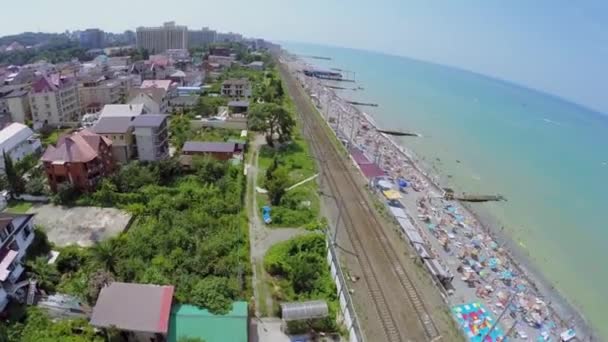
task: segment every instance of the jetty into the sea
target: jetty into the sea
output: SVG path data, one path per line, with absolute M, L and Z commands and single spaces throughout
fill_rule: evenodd
M 420 137 L 420 134 L 416 133 L 402 131 L 394 130 L 390 130 L 378 129 L 377 131 L 388 135 L 397 136 L 407 136 Z
M 474 194 L 470 194 L 464 193 L 460 194 L 456 194 L 453 189 L 449 188 L 444 188 L 445 191 L 444 198 L 448 200 L 457 200 L 469 202 L 480 202 L 503 201 L 508 200 L 502 195 L 498 194 L 494 195 Z
M 309 55 L 299 55 L 302 57 L 314 59 L 323 60 L 332 60 L 332 58 L 328 57 L 321 56 Z
M 365 106 L 378 107 L 379 105 L 375 103 L 369 103 L 354 101 L 345 101 L 348 103 L 354 105 Z

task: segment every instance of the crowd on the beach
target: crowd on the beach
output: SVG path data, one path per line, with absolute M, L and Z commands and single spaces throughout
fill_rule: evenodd
M 499 319 L 505 336 L 528 341 L 559 341 L 568 336 L 561 334 L 570 329 L 569 323 L 560 319 L 545 298 L 539 294 L 535 286 L 513 260 L 505 246 L 500 244 L 478 221 L 472 214 L 457 202 L 444 199 L 444 190 L 438 186 L 438 177 L 428 174 L 420 168 L 417 158 L 385 134 L 377 131 L 376 125 L 370 117 L 358 108 L 345 102 L 332 88 L 326 87 L 324 81 L 296 72 L 309 66 L 299 59 L 291 59 L 288 64 L 337 135 L 350 148 L 357 148 L 387 173 L 384 178 L 396 184 L 398 180 L 406 180 L 408 194 L 404 195 L 403 206 L 416 214 L 411 216 L 420 234 L 426 241 L 431 255 L 454 273 L 453 285 L 444 288 L 449 306 L 454 307 L 461 304 L 479 302 L 491 311 L 495 319 Z M 471 341 L 475 340 L 474 336 L 469 336 Z

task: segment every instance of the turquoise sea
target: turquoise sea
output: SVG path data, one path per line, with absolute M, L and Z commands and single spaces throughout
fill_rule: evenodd
M 381 126 L 422 133 L 422 138 L 404 138 L 401 142 L 439 172 L 445 184 L 461 191 L 504 194 L 509 202 L 483 205 L 504 226 L 504 230 L 521 246 L 544 276 L 571 302 L 575 304 L 603 337 L 608 340 L 608 295 L 604 294 L 608 283 L 608 153 L 608 116 L 587 109 L 554 96 L 474 73 L 406 58 L 359 50 L 294 43 L 282 43 L 282 47 L 295 54 L 332 57 L 332 61 L 306 59 L 315 65 L 353 71 L 344 75 L 355 80 L 365 90 L 341 91 L 346 98 L 377 103 L 379 108 L 361 107 Z M 352 83 L 342 82 L 343 87 L 354 87 Z

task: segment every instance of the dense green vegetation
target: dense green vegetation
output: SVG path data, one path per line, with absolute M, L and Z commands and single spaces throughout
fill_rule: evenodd
M 24 50 L 0 53 L 0 64 L 13 64 L 20 65 L 37 62 L 37 61 L 44 60 L 51 63 L 67 62 L 75 58 L 82 61 L 85 60 L 90 59 L 86 53 L 87 49 L 80 47 L 77 43 L 69 41 L 66 37 L 60 37 L 51 39 L 49 42 L 41 46 Z
M 102 181 L 96 192 L 73 198 L 71 204 L 122 208 L 136 215 L 136 220 L 128 231 L 114 238 L 105 240 L 90 248 L 72 246 L 57 248 L 61 253 L 55 264 L 49 265 L 44 258 L 31 257 L 27 264 L 28 275 L 36 278 L 40 287 L 49 292 L 56 291 L 77 296 L 84 302 L 93 305 L 102 286 L 112 281 L 118 281 L 175 285 L 175 301 L 198 305 L 218 314 L 227 311 L 234 300 L 250 298 L 249 277 L 250 272 L 247 219 L 243 209 L 244 177 L 241 168 L 206 158 L 194 158 L 192 172 L 183 173 L 175 159 L 152 164 L 133 162 L 124 166 L 114 175 Z M 62 321 L 52 325 L 43 314 L 28 312 L 25 322 L 10 324 L 9 333 L 20 337 L 10 340 L 41 341 L 94 341 L 96 337 L 70 331 L 77 326 L 87 327 L 78 321 Z M 39 331 L 35 336 L 27 331 Z
M 103 342 L 107 340 L 104 337 L 96 332 L 88 323 L 86 319 L 65 320 L 54 322 L 42 311 L 36 308 L 29 308 L 26 313 L 26 318 L 24 322 L 15 322 L 5 327 L 0 326 L 0 341 L 15 342 L 54 342 L 58 341 L 75 342 Z
M 273 297 L 276 302 L 283 302 L 317 300 L 325 300 L 328 304 L 331 313 L 327 318 L 296 322 L 289 322 L 288 326 L 291 333 L 298 333 L 307 332 L 311 329 L 318 331 L 332 332 L 337 331 L 336 314 L 339 308 L 335 285 L 331 277 L 326 259 L 327 249 L 324 234 L 311 233 L 311 234 L 298 237 L 272 246 L 267 253 L 264 259 L 264 268 L 272 278 Z

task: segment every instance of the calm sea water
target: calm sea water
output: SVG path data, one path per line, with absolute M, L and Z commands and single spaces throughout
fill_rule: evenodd
M 461 191 L 504 194 L 509 200 L 505 203 L 484 205 L 504 226 L 506 231 L 520 244 L 543 274 L 572 302 L 576 304 L 604 338 L 608 339 L 608 297 L 604 291 L 608 283 L 608 224 L 608 116 L 591 111 L 558 98 L 502 81 L 464 71 L 409 59 L 364 51 L 296 43 L 282 43 L 283 47 L 296 54 L 332 57 L 331 61 L 307 59 L 316 65 L 354 71 L 344 75 L 355 80 L 364 90 L 342 92 L 347 98 L 378 103 L 378 108 L 363 108 L 382 126 L 421 133 L 423 138 L 405 138 L 402 142 L 439 171 L 445 183 Z M 353 87 L 348 83 L 341 83 L 346 87 Z

